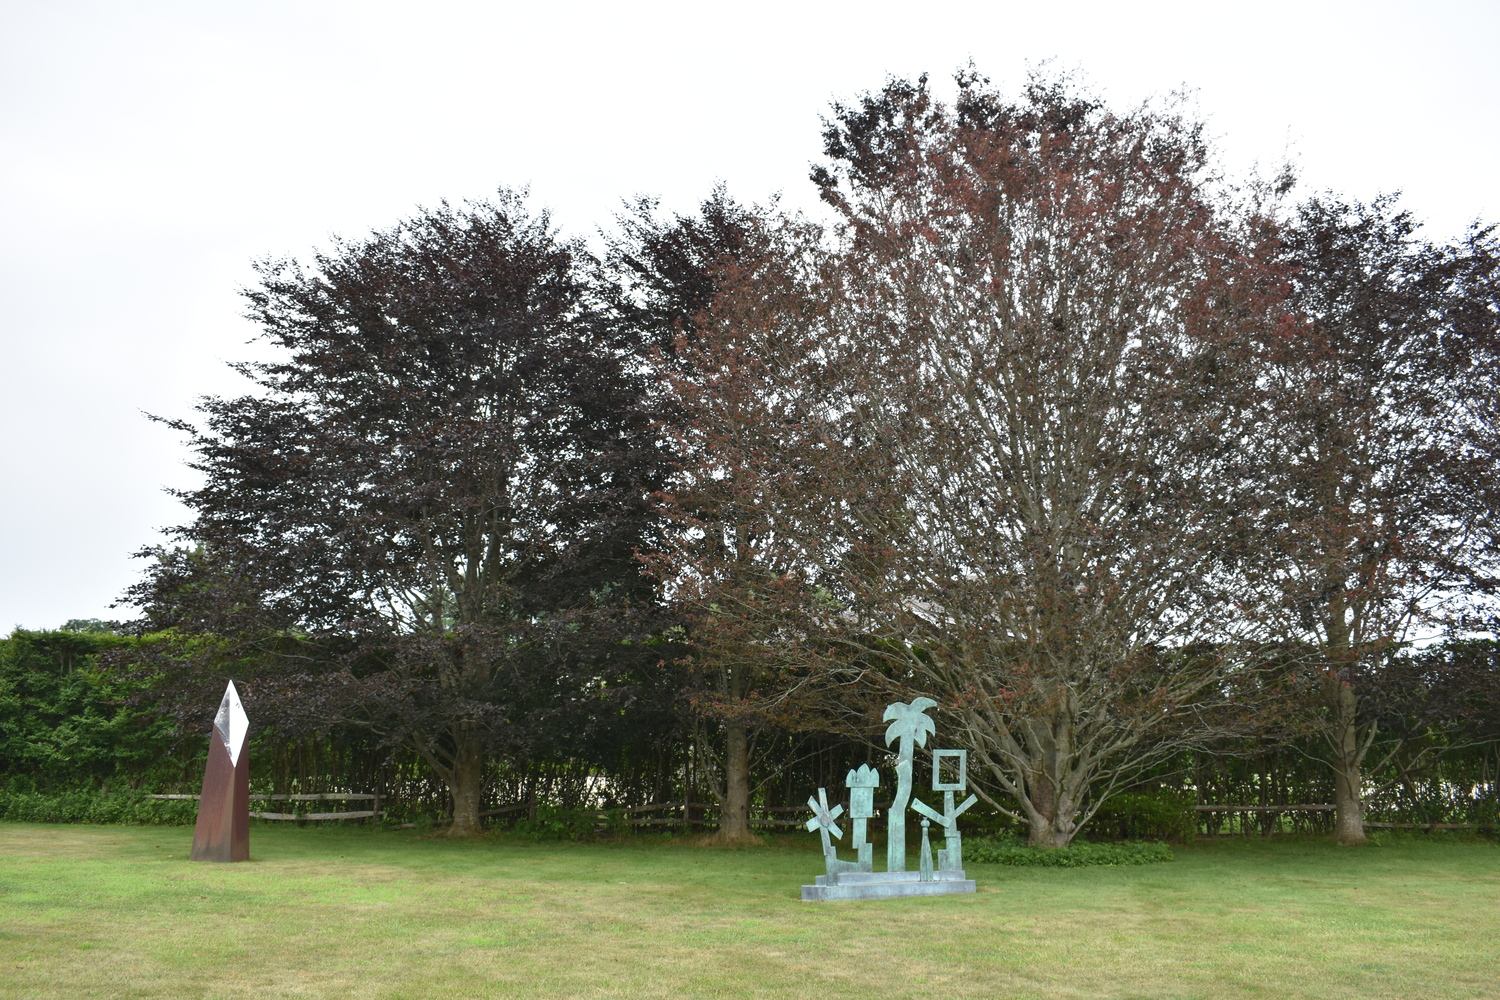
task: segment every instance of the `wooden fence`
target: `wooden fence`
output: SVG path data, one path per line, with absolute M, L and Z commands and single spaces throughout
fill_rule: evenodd
M 685 830 L 717 824 L 718 804 L 677 801 L 594 812 L 595 821 L 602 826 L 608 825 L 612 813 L 622 815 L 626 824 L 632 828 L 673 827 Z M 250 811 L 249 817 L 273 821 L 314 821 L 365 819 L 379 819 L 383 795 L 377 793 L 250 794 L 250 800 L 299 802 L 322 801 L 371 801 L 371 809 L 330 812 L 292 812 Z M 808 812 L 806 806 L 775 806 L 753 808 L 750 825 L 756 827 L 802 827 L 805 819 L 783 818 L 783 814 Z M 535 804 L 523 803 L 480 811 L 481 819 L 533 811 Z M 198 801 L 199 794 L 152 794 L 150 798 L 158 800 Z M 417 824 L 405 823 L 400 826 L 412 827 Z
M 1196 805 L 1197 812 L 1216 813 L 1278 814 L 1293 812 L 1333 812 L 1338 808 L 1332 804 L 1276 804 L 1270 805 Z M 1479 824 L 1448 823 L 1436 822 L 1427 823 L 1391 822 L 1365 820 L 1363 826 L 1369 829 L 1459 830 L 1479 828 Z
M 717 825 L 720 806 L 714 803 L 680 802 L 654 803 L 597 813 L 600 822 L 608 820 L 611 811 L 620 815 L 631 828 L 660 826 L 689 829 L 695 826 Z M 787 813 L 808 813 L 807 806 L 774 806 L 770 807 L 751 807 L 750 826 L 765 827 L 794 827 L 803 825 L 804 819 L 778 818 Z
M 676 801 L 596 811 L 593 818 L 602 829 L 609 824 L 613 816 L 619 816 L 631 829 L 659 827 L 687 830 L 717 825 L 719 807 L 716 803 Z M 253 811 L 248 814 L 253 818 L 274 821 L 319 821 L 365 819 L 377 820 L 381 814 L 382 795 L 378 793 L 251 794 L 252 801 L 310 802 L 315 801 L 371 802 L 371 809 L 330 812 L 287 812 Z M 1325 803 L 1305 804 L 1201 804 L 1194 807 L 1199 813 L 1261 814 L 1280 814 L 1294 812 L 1333 812 L 1337 806 Z M 788 806 L 752 807 L 749 825 L 759 828 L 800 828 L 805 825 L 808 806 Z M 1457 830 L 1478 828 L 1476 824 L 1388 822 L 1366 820 L 1363 826 L 1373 829 Z M 523 803 L 485 810 L 479 814 L 482 819 L 533 811 L 535 804 Z M 160 800 L 199 800 L 197 794 L 152 794 L 150 798 Z M 889 803 L 876 803 L 880 809 L 889 808 Z M 416 824 L 407 823 L 400 826 L 411 827 Z
M 1282 805 L 1198 805 L 1194 808 L 1200 812 L 1250 812 L 1254 813 L 1267 812 L 1273 813 L 1299 811 L 1313 812 L 1330 811 L 1336 811 L 1336 806 L 1329 804 L 1286 804 Z
M 295 813 L 260 811 L 250 811 L 249 817 L 275 821 L 343 820 L 348 819 L 376 819 L 380 814 L 381 795 L 377 793 L 304 793 L 300 794 L 251 794 L 249 799 L 259 801 L 371 801 L 372 809 L 334 812 L 311 812 Z M 155 794 L 150 797 L 159 800 L 198 800 L 201 796 L 194 794 Z
M 630 828 L 668 827 L 685 830 L 717 825 L 718 804 L 683 801 L 676 801 L 591 811 L 595 822 L 602 829 L 608 826 L 613 817 L 619 817 Z M 801 827 L 805 819 L 778 818 L 780 814 L 808 812 L 806 806 L 774 806 L 770 807 L 753 807 L 749 822 L 752 827 Z M 487 818 L 531 811 L 534 807 L 530 802 L 481 811 L 480 818 Z

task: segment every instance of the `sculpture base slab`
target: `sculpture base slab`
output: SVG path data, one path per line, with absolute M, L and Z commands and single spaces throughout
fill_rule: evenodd
M 815 885 L 803 885 L 801 899 L 805 901 L 826 901 L 893 898 L 976 892 L 976 881 L 965 878 L 962 870 L 936 872 L 933 880 L 922 881 L 918 872 L 849 873 L 838 876 L 838 884 L 827 885 L 827 876 L 818 876 Z

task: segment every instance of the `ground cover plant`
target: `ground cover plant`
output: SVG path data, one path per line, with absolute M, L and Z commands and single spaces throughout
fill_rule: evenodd
M 1171 850 L 1165 843 L 1130 841 L 1115 843 L 1093 843 L 1077 839 L 1065 848 L 1039 849 L 1018 842 L 1001 840 L 988 841 L 980 840 L 965 848 L 965 860 L 970 864 L 994 864 L 1021 867 L 1065 867 L 1069 868 L 1149 864 L 1175 860 Z
M 1320 840 L 1214 841 L 1178 848 L 1172 864 L 1074 869 L 971 865 L 981 887 L 977 895 L 859 904 L 802 904 L 796 888 L 820 869 L 814 837 L 785 837 L 745 850 L 711 849 L 669 839 L 613 844 L 540 843 L 500 838 L 460 841 L 354 828 L 256 828 L 248 865 L 189 864 L 187 832 L 179 828 L 2 824 L 0 839 L 0 994 L 18 997 L 718 997 L 1056 997 L 1181 998 L 1421 996 L 1438 998 L 1491 996 L 1500 922 L 1500 849 L 1490 843 L 1407 837 L 1352 852 Z

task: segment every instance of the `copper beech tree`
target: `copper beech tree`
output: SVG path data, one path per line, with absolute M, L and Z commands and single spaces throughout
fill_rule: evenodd
M 722 446 L 739 421 L 760 421 L 766 399 L 747 358 L 733 358 L 735 343 L 707 343 L 719 330 L 702 326 L 725 287 L 757 280 L 767 301 L 783 302 L 795 296 L 791 289 L 771 287 L 795 278 L 783 263 L 814 230 L 769 211 L 735 203 L 722 188 L 702 203 L 696 215 L 661 217 L 651 202 L 640 202 L 622 224 L 610 258 L 621 294 L 616 310 L 656 348 L 652 361 L 662 392 L 653 409 L 675 472 L 659 498 L 664 516 L 661 543 L 646 560 L 657 575 L 670 582 L 670 596 L 685 622 L 692 682 L 686 695 L 695 721 L 695 748 L 709 763 L 695 777 L 709 786 L 720 807 L 717 840 L 728 843 L 751 841 L 749 806 L 757 786 L 774 775 L 787 756 L 786 738 L 806 703 L 808 674 L 786 629 L 796 629 L 798 560 L 786 561 L 764 490 L 779 488 L 769 467 L 752 471 L 737 467 L 746 457 Z
M 813 175 L 841 222 L 831 235 L 791 226 L 779 256 L 731 276 L 705 323 L 696 366 L 717 384 L 692 394 L 705 457 L 696 485 L 731 498 L 749 530 L 707 530 L 711 546 L 681 563 L 687 578 L 715 581 L 717 606 L 760 623 L 753 648 L 776 651 L 786 667 L 871 692 L 931 695 L 972 751 L 992 805 L 1029 826 L 1033 845 L 1065 846 L 1105 799 L 1153 764 L 1223 733 L 1217 712 L 1249 661 L 1243 580 L 1255 543 L 1254 439 L 1259 434 L 1254 351 L 1281 321 L 1273 233 L 1250 202 L 1233 202 L 1216 182 L 1198 128 L 1169 110 L 1116 113 L 1061 84 L 1036 81 L 1013 102 L 966 75 L 952 108 L 933 101 L 925 82 L 894 82 L 835 113 L 824 136 L 830 161 Z M 709 553 L 738 545 L 739 580 Z
M 454 836 L 479 833 L 487 764 L 498 753 L 545 754 L 562 735 L 577 745 L 588 735 L 578 713 L 619 716 L 615 698 L 628 692 L 610 672 L 642 628 L 632 609 L 657 603 L 633 555 L 645 529 L 658 448 L 642 410 L 638 351 L 591 297 L 580 246 L 560 240 L 545 215 L 528 212 L 521 196 L 503 191 L 494 201 L 425 211 L 404 223 L 319 255 L 309 269 L 287 261 L 263 265 L 260 285 L 247 293 L 252 318 L 279 352 L 275 360 L 239 367 L 258 386 L 254 395 L 201 401 L 202 427 L 176 422 L 191 438 L 204 485 L 178 495 L 196 516 L 177 535 L 196 549 L 166 553 L 131 596 L 148 610 L 148 628 L 203 634 L 267 673 L 256 694 L 284 693 L 289 721 L 300 708 L 316 726 L 356 726 L 417 752 L 452 794 Z
M 1417 736 L 1433 725 L 1421 705 L 1474 695 L 1490 680 L 1483 671 L 1450 670 L 1419 682 L 1395 655 L 1413 638 L 1489 629 L 1497 574 L 1495 512 L 1500 509 L 1500 453 L 1495 416 L 1500 384 L 1500 241 L 1492 228 L 1476 227 L 1452 246 L 1438 246 L 1419 239 L 1415 220 L 1388 198 L 1366 205 L 1325 197 L 1303 204 L 1282 237 L 1297 325 L 1271 344 L 1262 373 L 1269 395 L 1265 480 L 1276 534 L 1265 576 L 1281 597 L 1280 637 L 1318 649 L 1305 673 L 1311 725 L 1323 746 L 1333 779 L 1336 840 L 1347 845 L 1364 842 L 1365 761 L 1375 747 L 1386 759 L 1401 748 L 1397 720 L 1418 720 Z

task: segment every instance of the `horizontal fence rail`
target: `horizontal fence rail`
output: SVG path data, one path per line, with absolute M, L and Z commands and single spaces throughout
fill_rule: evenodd
M 1285 812 L 1300 811 L 1313 812 L 1336 811 L 1337 806 L 1330 804 L 1287 804 L 1283 805 L 1198 805 L 1194 808 L 1200 812 Z
M 1337 808 L 1334 804 L 1313 803 L 1309 804 L 1262 804 L 1248 805 L 1200 804 L 1193 807 L 1197 812 L 1213 814 L 1254 814 L 1275 816 L 1280 814 L 1301 812 L 1312 813 L 1336 812 Z M 1381 821 L 1365 819 L 1362 824 L 1364 828 L 1375 830 L 1480 830 L 1489 828 L 1483 823 L 1417 822 Z
M 249 811 L 249 817 L 272 821 L 315 821 L 361 819 L 377 819 L 380 814 L 381 795 L 377 793 L 280 793 L 276 794 L 250 794 L 249 799 L 259 801 L 288 801 L 301 802 L 324 801 L 372 801 L 373 809 L 351 811 L 292 813 L 261 811 Z M 199 794 L 154 794 L 149 797 L 156 800 L 195 801 L 201 799 Z
M 355 813 L 251 813 L 251 819 L 264 820 L 361 820 L 372 819 L 375 815 L 375 810 L 360 810 Z
M 600 832 L 617 823 L 632 829 L 665 828 L 689 829 L 717 826 L 721 807 L 716 803 L 679 800 L 601 810 L 588 810 Z M 329 793 L 283 793 L 251 794 L 248 798 L 261 802 L 370 802 L 372 808 L 329 812 L 302 812 L 250 811 L 250 817 L 270 821 L 298 821 L 379 820 L 382 814 L 382 793 Z M 1247 814 L 1323 813 L 1336 811 L 1336 806 L 1328 803 L 1290 803 L 1286 804 L 1199 804 L 1191 807 L 1200 814 Z M 757 828 L 804 828 L 808 809 L 804 804 L 779 806 L 752 806 L 748 824 Z M 1366 820 L 1363 825 L 1368 829 L 1453 830 L 1481 829 L 1484 824 L 1436 822 L 1394 822 Z M 538 804 L 529 802 L 482 810 L 478 816 L 487 819 L 533 812 Z M 150 799 L 170 801 L 198 801 L 199 794 L 150 794 Z M 889 802 L 874 803 L 879 814 L 890 808 Z M 401 827 L 415 827 L 415 823 L 401 823 Z
M 381 797 L 377 794 L 369 793 L 307 793 L 303 794 L 251 794 L 249 798 L 255 800 L 288 801 L 306 801 L 333 800 L 340 801 L 373 800 Z M 151 794 L 150 798 L 158 800 L 199 800 L 200 794 Z
M 632 829 L 658 827 L 686 829 L 694 827 L 711 827 L 717 825 L 720 806 L 715 803 L 679 801 L 585 810 L 593 819 L 599 831 L 607 830 L 612 823 L 620 823 Z M 786 814 L 808 814 L 807 806 L 771 806 L 767 807 L 751 807 L 750 826 L 764 828 L 801 828 L 805 826 L 806 818 L 784 818 Z M 542 803 L 520 803 L 479 811 L 478 816 L 485 819 L 530 812 Z M 400 828 L 415 828 L 417 823 L 401 823 Z M 876 803 L 880 807 L 888 808 L 889 803 Z

